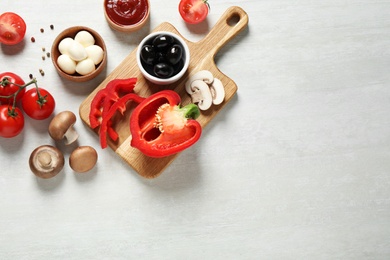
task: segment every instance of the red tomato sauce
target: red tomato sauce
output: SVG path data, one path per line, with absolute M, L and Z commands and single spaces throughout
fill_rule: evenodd
M 114 23 L 121 25 L 133 25 L 143 20 L 146 16 L 149 8 L 147 0 L 106 0 L 104 5 L 108 16 Z

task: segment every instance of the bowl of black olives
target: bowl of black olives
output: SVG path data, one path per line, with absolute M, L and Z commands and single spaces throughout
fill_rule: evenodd
M 151 82 L 156 84 L 163 85 L 172 84 L 181 78 L 189 67 L 190 55 L 189 49 L 185 41 L 179 35 L 165 31 L 160 31 L 149 34 L 141 41 L 137 50 L 136 56 L 138 65 L 144 77 Z

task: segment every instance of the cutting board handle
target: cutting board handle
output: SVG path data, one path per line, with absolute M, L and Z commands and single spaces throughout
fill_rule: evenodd
M 249 18 L 246 12 L 240 7 L 236 6 L 232 6 L 227 9 L 204 39 L 199 42 L 204 47 L 204 53 L 208 53 L 214 57 L 219 50 L 229 41 L 234 37 L 242 30 L 247 26 Z

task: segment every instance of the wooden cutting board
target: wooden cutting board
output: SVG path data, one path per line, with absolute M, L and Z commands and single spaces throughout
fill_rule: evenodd
M 169 23 L 163 23 L 154 29 L 154 31 L 168 31 L 179 35 L 187 42 L 190 52 L 191 59 L 187 73 L 176 83 L 166 86 L 159 86 L 149 82 L 142 75 L 136 63 L 136 49 L 134 49 L 80 105 L 79 111 L 81 119 L 86 125 L 90 127 L 89 118 L 90 106 L 91 102 L 98 91 L 106 86 L 108 82 L 114 79 L 137 77 L 137 82 L 134 92 L 141 96 L 146 97 L 162 89 L 172 89 L 179 93 L 182 99 L 182 106 L 191 103 L 191 98 L 186 92 L 184 86 L 187 79 L 193 74 L 201 70 L 207 70 L 211 71 L 213 75 L 221 80 L 224 86 L 226 94 L 224 102 L 217 106 L 213 105 L 208 111 L 201 111 L 201 116 L 197 119 L 204 128 L 213 118 L 231 99 L 237 91 L 237 86 L 235 82 L 221 72 L 216 65 L 214 59 L 218 51 L 230 40 L 248 25 L 248 17 L 245 11 L 238 6 L 229 7 L 208 34 L 203 40 L 195 43 L 187 40 Z M 142 176 L 146 178 L 156 178 L 178 155 L 178 154 L 162 158 L 151 158 L 144 155 L 138 150 L 130 146 L 131 136 L 129 126 L 129 119 L 133 108 L 130 101 L 129 106 L 123 117 L 118 117 L 114 127 L 119 134 L 119 138 L 117 142 L 113 142 L 108 138 L 108 144 L 110 148 L 132 167 Z M 98 135 L 98 128 L 93 130 Z

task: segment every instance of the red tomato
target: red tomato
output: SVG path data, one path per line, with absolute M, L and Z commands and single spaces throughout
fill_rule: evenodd
M 19 87 L 13 84 L 24 85 L 25 85 L 25 83 L 22 78 L 15 74 L 10 72 L 3 72 L 5 73 L 0 73 L 0 96 L 9 96 L 13 94 L 20 89 L 19 88 Z M 13 102 L 13 97 L 12 97 L 8 99 L 6 98 L 0 98 L 0 103 L 3 104 L 12 104 Z M 23 96 L 25 92 L 25 91 L 24 87 L 18 94 L 16 98 L 18 102 Z M 4 84 L 4 79 L 7 78 L 10 83 L 11 84 Z
M 22 102 L 22 107 L 25 113 L 30 117 L 34 119 L 40 120 L 48 118 L 53 112 L 55 108 L 55 101 L 53 97 L 49 92 L 42 88 L 38 88 L 40 96 L 38 94 L 35 87 L 27 91 L 23 97 Z
M 13 113 L 11 112 L 12 108 L 12 106 L 4 105 L 0 105 L 0 136 L 2 137 L 9 138 L 17 136 L 23 129 L 24 125 L 24 117 L 22 111 L 18 108 L 16 107 Z
M 205 19 L 208 14 L 209 10 L 209 5 L 206 0 L 181 0 L 179 4 L 179 12 L 183 19 L 188 23 L 192 24 L 196 24 L 201 22 Z
M 0 15 L 0 42 L 5 44 L 8 45 L 13 45 L 18 43 L 21 42 L 25 35 L 26 29 L 26 24 L 24 20 L 18 15 L 14 13 L 10 12 L 7 12 Z

